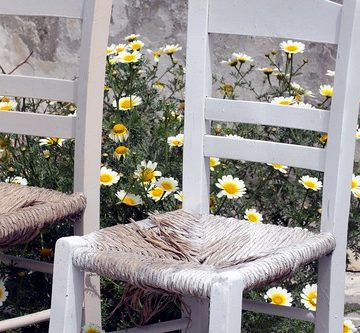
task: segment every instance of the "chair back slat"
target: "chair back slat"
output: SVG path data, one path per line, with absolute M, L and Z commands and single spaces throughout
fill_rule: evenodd
M 328 132 L 330 112 L 325 110 L 304 108 L 295 106 L 281 106 L 274 104 L 248 101 L 234 100 L 226 100 L 208 97 L 205 106 L 205 118 L 208 120 L 265 125 L 301 129 L 324 132 Z
M 325 165 L 325 154 L 326 150 L 321 148 L 303 146 L 273 142 L 226 137 L 222 137 L 209 135 L 205 135 L 204 140 L 204 155 L 208 157 L 216 156 L 220 158 L 240 160 L 263 163 L 274 163 L 289 166 L 320 171 L 324 171 Z
M 8 15 L 31 16 L 38 16 L 63 17 L 79 19 L 83 17 L 83 7 L 84 1 L 74 0 L 25 0 L 0 0 L 0 15 Z
M 67 139 L 71 138 L 75 138 L 75 125 L 76 119 L 73 117 L 62 116 L 41 114 L 18 112 L 0 112 L 0 133 L 8 133 L 26 135 L 45 137 L 54 137 Z
M 33 98 L 76 103 L 77 97 L 77 80 L 63 80 L 59 79 L 35 77 L 15 75 L 0 75 L 0 95 L 4 96 L 23 97 L 29 97 Z
M 272 37 L 285 38 L 318 42 L 337 43 L 338 39 L 342 6 L 336 3 L 325 0 L 301 0 L 301 2 L 294 0 L 225 0 L 214 0 L 210 2 L 209 23 L 209 33 L 217 33 Z

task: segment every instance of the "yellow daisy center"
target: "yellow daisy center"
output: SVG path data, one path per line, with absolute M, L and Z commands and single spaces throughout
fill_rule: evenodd
M 273 168 L 276 169 L 282 169 L 285 167 L 283 165 L 279 164 L 272 164 Z
M 113 128 L 113 132 L 116 134 L 125 134 L 127 132 L 127 128 L 122 124 L 116 124 Z
M 355 179 L 353 179 L 352 182 L 351 188 L 354 189 L 358 187 L 358 185 L 359 185 L 357 180 Z
M 125 49 L 126 48 L 122 46 L 118 46 L 117 48 L 116 46 L 116 51 L 119 53 L 124 51 Z
M 165 181 L 161 183 L 161 185 L 164 189 L 168 191 L 168 190 L 172 190 L 173 189 L 173 185 L 172 183 L 168 181 Z
M 327 97 L 332 97 L 333 95 L 333 89 L 329 88 L 325 88 L 322 90 L 322 94 Z
M 118 155 L 122 155 L 126 154 L 129 150 L 127 147 L 123 146 L 120 146 L 115 149 L 115 153 Z
M 104 174 L 100 176 L 100 181 L 103 183 L 107 183 L 111 181 L 112 179 L 111 175 L 108 174 Z
M 142 43 L 138 42 L 139 43 L 133 43 L 131 46 L 132 49 L 134 50 L 138 50 L 142 48 Z
M 8 97 L 4 96 L 3 99 L 2 97 L 0 101 L 2 102 L 6 102 L 6 103 L 10 102 L 10 99 Z
M 12 106 L 9 104 L 1 106 L 0 110 L 4 111 L 8 111 L 12 110 Z
M 123 200 L 122 201 L 123 203 L 127 205 L 132 206 L 136 205 L 136 201 L 132 198 L 128 196 L 125 196 Z
M 295 52 L 299 50 L 299 47 L 295 45 L 289 45 L 285 47 L 286 51 L 291 52 Z
M 346 325 L 343 325 L 343 333 L 352 333 L 351 329 Z
M 123 57 L 124 60 L 130 62 L 136 60 L 136 55 L 131 53 L 127 53 L 129 54 L 125 54 Z
M 99 330 L 95 328 L 90 328 L 86 330 L 86 333 L 99 333 Z
M 143 180 L 143 181 L 148 182 L 150 181 L 155 177 L 154 170 L 149 169 L 145 169 L 142 173 L 141 175 Z
M 304 183 L 308 188 L 312 189 L 316 189 L 318 187 L 316 182 L 310 179 L 306 180 L 305 179 Z
M 283 100 L 278 103 L 281 105 L 290 105 L 290 101 L 288 100 Z
M 258 222 L 258 218 L 257 214 L 253 213 L 249 213 L 248 212 L 247 217 L 250 222 Z
M 160 188 L 156 187 L 158 188 L 153 189 L 152 192 L 153 196 L 157 197 L 161 197 L 163 195 L 164 191 Z
M 310 292 L 307 297 L 308 300 L 310 304 L 316 307 L 317 303 L 317 294 L 314 290 L 313 292 Z
M 3 288 L 0 288 L 0 299 L 3 299 L 5 295 L 4 296 L 4 292 Z
M 279 305 L 282 305 L 286 303 L 286 297 L 284 295 L 280 294 L 275 294 L 271 297 L 272 303 Z
M 122 108 L 129 109 L 136 105 L 135 104 L 134 100 L 130 98 L 128 98 L 121 101 L 120 107 Z
M 223 184 L 223 187 L 226 192 L 230 194 L 236 194 L 238 191 L 238 187 L 235 183 L 229 182 Z

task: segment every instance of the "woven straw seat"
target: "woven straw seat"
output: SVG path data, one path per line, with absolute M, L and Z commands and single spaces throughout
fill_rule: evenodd
M 82 212 L 86 205 L 86 201 L 83 195 L 79 194 L 70 194 L 70 195 L 47 189 L 6 183 L 0 183 L 0 247 L 4 248 L 8 246 L 30 241 L 40 233 L 41 229 L 67 217 L 72 217 Z
M 149 217 L 151 218 L 147 220 L 126 225 L 119 225 L 101 230 L 82 237 L 86 245 L 75 250 L 73 257 L 74 265 L 91 272 L 130 283 L 143 288 L 159 290 L 174 293 L 181 293 L 204 297 L 209 296 L 212 281 L 222 273 L 236 270 L 242 277 L 245 289 L 251 289 L 289 276 L 299 267 L 331 252 L 335 246 L 334 237 L 328 233 L 316 234 L 300 228 L 289 228 L 263 224 L 254 224 L 232 218 L 208 215 L 199 217 L 182 210 Z

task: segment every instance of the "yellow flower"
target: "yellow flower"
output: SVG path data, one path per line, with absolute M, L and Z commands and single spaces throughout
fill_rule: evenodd
M 139 38 L 141 36 L 138 34 L 132 34 L 130 35 L 125 37 L 125 41 L 126 40 L 131 43 L 133 41 Z
M 128 206 L 135 206 L 140 205 L 143 203 L 141 198 L 140 196 L 129 193 L 123 190 L 121 190 L 116 193 L 116 197 L 118 198 L 120 202 Z
M 119 181 L 120 177 L 120 175 L 116 172 L 111 169 L 104 167 L 102 167 L 100 171 L 100 183 L 105 186 L 111 186 Z
M 7 293 L 6 288 L 3 280 L 0 280 L 0 305 L 1 307 L 6 300 L 8 296 L 8 291 Z
M 358 128 L 356 132 L 356 139 L 359 140 L 360 138 L 360 128 Z
M 321 85 L 319 91 L 320 94 L 325 97 L 329 98 L 333 96 L 333 87 L 330 85 Z
M 113 106 L 114 108 L 118 108 L 120 110 L 129 110 L 141 104 L 142 103 L 142 99 L 140 97 L 133 95 L 135 96 L 121 97 L 117 105 L 116 101 L 113 102 Z
M 154 51 L 150 49 L 148 49 L 147 52 L 151 55 L 152 55 L 154 60 L 156 63 L 159 62 L 161 56 L 163 52 L 163 49 L 155 50 Z
M 175 199 L 179 201 L 179 202 L 183 202 L 183 193 L 182 191 L 178 191 L 178 192 L 174 194 Z
M 268 290 L 264 296 L 265 300 L 267 300 L 269 303 L 284 306 L 290 306 L 293 304 L 291 304 L 293 300 L 291 293 L 289 293 L 286 289 L 279 287 L 273 287 Z
M 286 174 L 287 172 L 288 166 L 280 164 L 275 163 L 269 164 L 268 162 L 268 165 L 273 167 L 276 170 L 281 172 L 282 173 Z
M 173 137 L 168 137 L 167 141 L 170 147 L 179 147 L 179 148 L 183 146 L 184 142 L 184 134 L 181 134 L 181 133 Z
M 82 331 L 82 333 L 105 333 L 105 331 L 101 330 L 102 329 L 98 326 L 94 324 L 90 324 L 83 326 Z
M 242 63 L 249 62 L 253 62 L 253 61 L 252 57 L 249 56 L 243 53 L 233 53 L 232 56 L 232 58 L 237 60 L 238 62 Z
M 359 331 L 357 329 L 351 320 L 347 319 L 345 319 L 343 325 L 343 333 L 355 333 Z
M 310 285 L 308 284 L 303 288 L 301 296 L 301 302 L 307 309 L 312 311 L 316 311 L 317 301 L 317 285 L 315 284 Z
M 326 133 L 322 135 L 319 139 L 320 143 L 324 145 L 325 145 L 328 139 L 328 134 Z
M 126 44 L 119 44 L 117 45 L 116 45 L 115 49 L 117 53 L 120 53 L 126 50 Z
M 226 175 L 228 176 L 224 176 L 220 179 L 218 179 L 218 183 L 216 183 L 216 187 L 217 187 L 222 190 L 217 194 L 218 198 L 225 196 L 230 199 L 239 198 L 243 196 L 246 192 L 246 188 L 244 183 L 243 180 L 239 180 L 239 178 L 235 177 L 234 179 L 232 175 Z
M 234 88 L 233 85 L 229 84 L 226 84 L 222 85 L 220 89 L 221 89 L 221 90 L 224 94 L 229 96 L 230 95 L 234 92 Z
M 351 190 L 353 193 L 359 191 L 360 191 L 360 175 L 355 176 L 355 174 L 353 174 L 352 177 Z
M 178 188 L 178 181 L 171 177 L 168 178 L 162 177 L 158 179 L 159 180 L 155 183 L 155 187 L 160 188 L 165 191 L 171 193 L 171 192 L 175 192 Z
M 128 148 L 124 146 L 118 146 L 115 150 L 113 155 L 115 155 L 113 156 L 119 160 L 123 157 L 125 158 L 129 151 L 129 148 Z
M 118 142 L 124 142 L 128 139 L 129 135 L 129 132 L 127 128 L 124 124 L 120 123 L 114 125 L 109 136 L 113 141 Z
M 133 50 L 135 51 L 139 51 L 140 49 L 144 47 L 144 43 L 140 40 L 136 40 L 132 42 L 130 43 L 129 43 L 128 47 Z
M 291 105 L 295 103 L 295 100 L 293 96 L 289 96 L 291 97 L 276 97 L 271 100 L 271 104 L 286 105 Z
M 215 167 L 221 164 L 220 161 L 220 159 L 215 157 L 211 157 L 210 156 L 209 161 L 210 170 L 213 171 L 215 170 Z
M 141 57 L 141 53 L 137 52 L 139 51 L 130 52 L 124 51 L 120 53 L 115 57 L 113 57 L 110 61 L 111 64 L 119 63 L 135 63 L 139 61 Z
M 246 209 L 245 212 L 244 218 L 250 222 L 255 223 L 262 223 L 263 219 L 262 214 L 261 214 L 254 209 Z
M 135 177 L 142 182 L 146 184 L 151 182 L 155 182 L 156 181 L 156 177 L 160 177 L 162 175 L 161 172 L 156 170 L 157 166 L 157 163 L 155 162 L 150 161 L 146 162 L 147 161 L 142 161 L 140 165 L 137 166 L 137 170 L 134 173 Z
M 222 62 L 220 63 L 233 67 L 237 66 L 238 62 L 239 62 L 237 58 L 233 56 L 235 55 L 233 53 L 232 57 L 227 60 L 220 61 Z
M 159 187 L 154 187 L 148 191 L 148 196 L 156 202 L 163 199 L 163 198 L 167 196 L 168 193 L 166 191 Z
M 288 40 L 288 41 L 280 43 L 280 47 L 284 52 L 288 54 L 292 54 L 303 53 L 305 48 L 305 46 L 304 44 L 300 42 L 296 42 L 291 40 Z
M 47 137 L 47 138 L 38 140 L 40 141 L 39 145 L 42 146 L 62 146 L 65 141 L 65 140 L 61 138 L 51 137 Z
M 360 190 L 356 190 L 352 192 L 355 198 L 360 199 Z
M 322 182 L 318 180 L 319 179 L 315 177 L 311 177 L 307 175 L 306 176 L 302 176 L 299 181 L 306 189 L 310 189 L 314 191 L 317 191 L 321 189 L 322 187 Z
M 182 47 L 179 46 L 179 44 L 170 44 L 172 45 L 167 45 L 162 49 L 164 50 L 162 50 L 164 54 L 170 55 L 174 54 L 174 53 L 179 51 L 182 50 Z
M 17 106 L 17 102 L 13 100 L 8 100 L 10 101 L 1 101 L 0 104 L 0 111 L 8 111 L 15 110 Z
M 166 86 L 165 85 L 165 84 L 159 81 L 156 81 L 153 85 L 152 87 L 157 90 L 160 91 L 164 90 Z
M 107 56 L 108 56 L 112 55 L 116 53 L 116 48 L 115 44 L 111 44 L 113 45 L 108 46 L 106 52 Z

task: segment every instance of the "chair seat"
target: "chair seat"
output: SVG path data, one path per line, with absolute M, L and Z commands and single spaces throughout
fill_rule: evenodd
M 86 205 L 86 200 L 83 195 L 75 193 L 70 195 L 47 189 L 20 185 L 16 184 L 0 183 L 0 247 L 2 248 L 13 245 L 30 241 L 39 234 L 42 229 L 58 221 L 68 217 L 73 217 L 83 211 Z
M 76 249 L 73 255 L 73 264 L 82 269 L 148 289 L 160 290 L 171 293 L 180 293 L 203 297 L 209 296 L 212 283 L 225 272 L 236 271 L 243 281 L 245 289 L 252 289 L 291 276 L 301 266 L 332 252 L 335 247 L 335 238 L 329 233 L 313 233 L 301 228 L 290 228 L 264 224 L 254 224 L 247 221 L 210 215 L 197 216 L 183 210 L 152 216 L 147 220 L 125 225 L 119 225 L 97 231 L 82 237 L 85 245 Z

